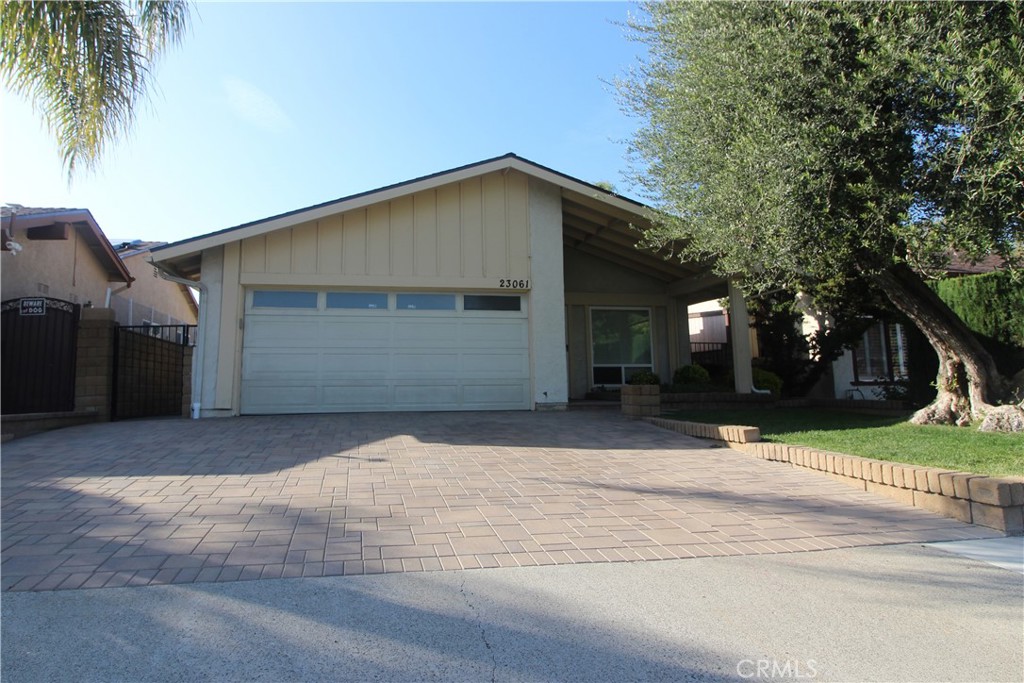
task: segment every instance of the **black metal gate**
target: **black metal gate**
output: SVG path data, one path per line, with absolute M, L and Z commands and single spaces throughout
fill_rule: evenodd
M 183 388 L 186 350 L 190 344 L 195 325 L 172 325 L 167 326 L 122 326 L 117 329 L 114 340 L 114 372 L 112 386 L 112 419 L 181 415 L 183 410 Z
M 71 302 L 43 297 L 34 297 L 8 300 L 0 304 L 1 329 L 0 334 L 0 355 L 2 395 L 0 410 L 4 414 L 15 414 L 70 411 L 74 409 L 76 348 L 80 306 Z

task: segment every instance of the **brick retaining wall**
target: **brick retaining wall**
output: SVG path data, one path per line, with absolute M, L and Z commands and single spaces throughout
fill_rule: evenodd
M 759 430 L 753 427 L 718 425 L 670 420 L 659 418 L 644 418 L 655 425 L 693 436 L 724 441 L 732 448 L 766 460 L 778 461 L 823 472 L 844 483 L 892 498 L 905 504 L 923 508 L 964 522 L 989 527 L 1015 535 L 1024 534 L 1024 478 L 1000 478 L 872 459 L 804 447 L 760 441 Z

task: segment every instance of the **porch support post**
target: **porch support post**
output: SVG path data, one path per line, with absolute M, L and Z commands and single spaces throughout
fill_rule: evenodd
M 739 394 L 752 394 L 752 353 L 750 341 L 750 323 L 748 311 L 742 291 L 731 280 L 728 285 L 729 303 L 729 316 L 735 391 Z
M 680 366 L 692 364 L 691 345 L 689 331 L 688 304 L 683 298 L 676 298 L 673 303 L 675 310 L 675 327 L 677 343 L 675 348 L 677 357 L 673 364 L 672 370 Z

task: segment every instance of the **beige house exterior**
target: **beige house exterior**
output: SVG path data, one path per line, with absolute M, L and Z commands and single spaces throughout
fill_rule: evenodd
M 111 244 L 90 212 L 84 209 L 55 209 L 6 206 L 2 210 L 3 251 L 0 272 L 0 297 L 4 301 L 29 297 L 51 297 L 94 308 L 110 307 L 118 298 L 131 301 L 139 307 L 159 314 L 149 316 L 152 324 L 196 324 L 199 309 L 193 296 L 180 285 L 157 277 L 157 272 L 146 259 L 149 249 L 122 256 Z M 123 325 L 144 324 L 140 316 L 137 321 L 119 313 L 116 320 Z
M 689 362 L 687 303 L 738 293 L 705 269 L 634 248 L 639 236 L 632 227 L 646 224 L 646 206 L 513 155 L 497 158 L 152 249 L 153 265 L 184 282 L 200 284 L 202 299 L 193 393 L 201 417 L 259 413 L 397 410 L 472 410 L 560 408 L 599 385 L 621 385 L 634 370 L 650 369 L 667 378 L 676 366 Z M 737 390 L 750 392 L 749 336 L 732 345 L 738 354 Z
M 170 282 L 159 276 L 159 271 L 151 263 L 150 249 L 163 243 L 153 242 L 135 242 L 115 246 L 117 253 L 134 278 L 130 288 L 112 293 L 108 307 L 113 308 L 118 322 L 124 325 L 177 325 L 184 324 L 195 325 L 198 319 L 198 303 L 191 289 L 183 285 Z

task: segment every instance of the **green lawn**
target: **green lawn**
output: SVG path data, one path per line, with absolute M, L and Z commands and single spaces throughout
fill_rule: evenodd
M 760 428 L 763 440 L 810 447 L 876 459 L 922 465 L 995 476 L 1024 476 L 1024 434 L 981 433 L 972 428 L 909 425 L 905 421 L 908 416 L 877 416 L 821 409 L 775 409 L 696 410 L 669 413 L 663 416 L 688 421 L 756 426 Z

